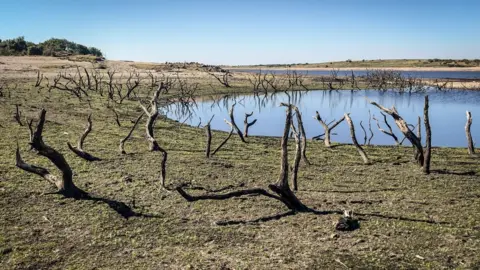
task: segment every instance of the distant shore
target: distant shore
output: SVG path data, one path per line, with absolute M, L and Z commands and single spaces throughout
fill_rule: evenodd
M 463 71 L 476 72 L 480 72 L 480 67 L 373 67 L 369 68 L 365 67 L 332 68 L 316 67 L 279 67 L 257 66 L 246 66 L 242 67 L 236 66 L 234 67 L 225 67 L 226 69 L 235 70 L 243 70 L 248 69 L 257 70 L 261 69 L 266 70 L 307 70 L 330 71 L 333 69 L 342 71 L 361 70 L 387 70 L 410 71 L 450 71 L 459 72 Z

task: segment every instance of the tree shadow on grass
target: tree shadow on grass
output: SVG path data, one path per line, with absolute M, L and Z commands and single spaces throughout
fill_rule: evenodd
M 442 174 L 454 175 L 465 176 L 472 176 L 476 175 L 476 172 L 474 171 L 460 172 L 450 171 L 448 170 L 442 169 L 440 170 L 431 170 L 431 173 Z

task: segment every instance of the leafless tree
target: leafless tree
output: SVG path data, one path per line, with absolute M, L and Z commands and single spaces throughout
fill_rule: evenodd
M 244 136 L 247 137 L 248 137 L 248 134 L 249 128 L 257 122 L 257 119 L 255 119 L 251 122 L 248 122 L 248 118 L 252 116 L 253 114 L 253 110 L 250 114 L 246 113 L 245 112 L 244 123 Z
M 350 128 L 350 133 L 352 140 L 353 143 L 360 155 L 362 159 L 365 164 L 370 164 L 368 157 L 362 147 L 358 144 L 355 133 L 354 125 L 349 115 L 350 114 L 345 113 L 344 115 L 345 119 L 348 124 Z
M 130 137 L 138 124 L 144 115 L 146 113 L 142 112 L 142 114 L 138 117 L 134 123 L 134 124 L 130 130 L 126 137 L 121 140 L 120 139 L 119 150 L 121 154 L 126 154 L 125 148 L 124 147 L 126 142 Z
M 19 109 L 19 105 L 17 104 L 15 104 L 16 110 L 15 108 L 15 113 L 13 117 L 17 123 L 21 126 L 23 126 L 23 124 L 21 120 L 21 117 L 22 115 Z
M 465 128 L 466 133 L 468 150 L 468 154 L 473 156 L 475 153 L 474 143 L 471 135 L 471 131 L 470 131 L 472 123 L 472 119 L 471 112 L 467 111 L 466 112 L 467 120 Z
M 206 127 L 205 125 L 207 139 L 206 140 L 206 150 L 205 152 L 206 158 L 210 158 L 211 146 L 212 137 L 211 130 L 211 121 L 213 120 L 214 116 L 214 114 L 209 121 L 208 120 Z
M 331 147 L 331 143 L 330 139 L 331 131 L 336 127 L 343 121 L 345 120 L 345 117 L 343 117 L 334 123 L 332 122 L 336 120 L 334 120 L 331 122 L 327 124 L 320 116 L 319 112 L 317 111 L 316 110 L 316 114 L 314 117 L 322 126 L 324 129 L 324 142 L 326 147 Z
M 111 109 L 115 116 L 115 121 L 118 127 L 121 127 L 121 122 L 120 124 L 119 116 L 116 110 L 114 109 L 116 108 L 111 108 Z
M 36 87 L 40 87 L 41 85 L 41 83 L 44 78 L 43 74 L 41 74 L 40 70 L 37 70 L 37 76 L 36 81 L 34 86 Z
M 206 71 L 207 73 L 212 76 L 217 80 L 223 85 L 228 88 L 232 87 L 231 86 L 229 80 L 232 76 L 233 76 L 229 70 L 227 70 L 223 72 L 222 71 L 220 76 L 216 74 L 214 73 L 216 72 L 211 72 L 207 70 Z
M 292 108 L 288 105 L 284 131 L 282 136 L 281 147 L 282 151 L 281 158 L 280 174 L 279 179 L 276 184 L 269 185 L 270 190 L 275 194 L 270 193 L 264 189 L 260 188 L 245 189 L 243 190 L 235 191 L 224 194 L 209 194 L 197 196 L 193 196 L 189 194 L 181 187 L 177 187 L 177 190 L 182 197 L 191 202 L 199 200 L 222 200 L 247 195 L 261 195 L 278 200 L 287 206 L 291 210 L 295 212 L 310 212 L 313 210 L 306 206 L 298 199 L 290 188 L 288 173 L 289 168 L 288 163 L 288 137 L 292 121 Z
M 363 145 L 365 146 L 367 142 L 367 133 L 365 127 L 363 125 L 362 121 L 360 121 L 360 125 L 364 133 L 364 140 Z
M 394 120 L 397 126 L 404 135 L 411 143 L 416 149 L 417 153 L 416 157 L 415 157 L 417 162 L 420 167 L 423 167 L 424 163 L 423 147 L 420 141 L 416 135 L 411 131 L 408 124 L 398 113 L 394 105 L 391 109 L 389 109 L 384 107 L 372 101 L 368 101 L 373 105 L 380 109 L 382 111 L 390 115 Z
M 144 105 L 140 103 L 141 108 L 143 109 L 148 118 L 146 125 L 146 137 L 149 143 L 149 147 L 150 151 L 159 151 L 162 153 L 161 170 L 161 184 L 163 188 L 166 188 L 165 184 L 166 178 L 166 169 L 167 155 L 168 155 L 167 151 L 162 148 L 158 143 L 154 137 L 153 127 L 157 118 L 159 113 L 158 110 L 158 102 L 159 96 L 162 91 L 168 91 L 168 86 L 162 82 L 158 88 L 155 92 L 150 102 L 150 111 Z
M 242 142 L 247 143 L 244 137 L 242 132 L 238 127 L 236 124 L 234 117 L 234 108 L 236 104 L 235 102 L 231 107 L 231 108 L 229 112 L 230 121 L 227 121 L 225 118 L 224 121 L 230 126 L 231 126 L 234 131 L 235 131 L 242 141 Z
M 87 119 L 87 124 L 86 128 L 84 132 L 79 139 L 78 143 L 76 148 L 72 146 L 69 142 L 67 144 L 70 150 L 75 153 L 79 157 L 88 161 L 97 161 L 102 160 L 99 158 L 94 156 L 83 150 L 83 145 L 86 138 L 88 136 L 92 129 L 92 125 L 91 114 L 90 114 Z
M 373 120 L 375 120 L 377 124 L 378 129 L 383 133 L 391 137 L 392 137 L 396 144 L 396 145 L 400 145 L 400 143 L 397 136 L 394 133 L 392 129 L 392 128 L 388 122 L 386 115 L 384 113 L 380 112 L 383 117 L 385 125 L 388 127 L 388 131 L 381 128 L 379 121 L 375 116 L 373 116 Z
M 47 169 L 25 163 L 21 157 L 19 148 L 17 144 L 16 157 L 16 166 L 21 169 L 28 172 L 39 175 L 57 187 L 59 193 L 64 195 L 65 197 L 82 198 L 88 195 L 83 191 L 76 187 L 73 181 L 73 174 L 69 165 L 63 156 L 63 155 L 43 142 L 42 132 L 44 127 L 46 111 L 43 108 L 40 114 L 39 121 L 36 127 L 31 145 L 38 153 L 38 154 L 47 158 L 62 172 L 62 177 L 60 178 L 50 173 Z
M 429 107 L 429 99 L 428 95 L 425 96 L 424 113 L 424 120 L 426 135 L 426 144 L 424 152 L 424 163 L 423 170 L 425 174 L 429 174 L 430 172 L 431 149 L 431 129 L 429 119 L 429 111 L 428 113 Z

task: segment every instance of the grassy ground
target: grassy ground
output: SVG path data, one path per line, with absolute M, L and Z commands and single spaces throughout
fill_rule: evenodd
M 480 161 L 469 157 L 465 149 L 433 148 L 432 175 L 425 176 L 412 161 L 412 149 L 408 147 L 366 147 L 366 151 L 373 161 L 373 165 L 363 165 L 355 149 L 347 144 L 326 149 L 321 142 L 309 142 L 307 153 L 313 165 L 300 167 L 298 197 L 308 206 L 321 210 L 353 209 L 360 219 L 361 229 L 347 233 L 336 232 L 333 227 L 339 215 L 298 214 L 260 223 L 224 226 L 215 225 L 219 221 L 246 221 L 287 212 L 282 204 L 264 197 L 246 197 L 220 201 L 204 201 L 188 203 L 175 192 L 162 191 L 159 186 L 160 154 L 149 152 L 143 136 L 143 122 L 126 146 L 128 155 L 119 155 L 117 149 L 119 140 L 125 135 L 140 112 L 137 102 L 127 101 L 117 108 L 121 116 L 122 127 L 115 126 L 113 112 L 106 108 L 106 98 L 91 94 L 91 107 L 70 95 L 57 91 L 38 90 L 16 78 L 20 86 L 7 97 L 0 98 L 0 237 L 0 263 L 4 269 L 268 269 L 306 269 L 381 268 L 472 269 L 480 267 L 479 251 L 480 245 Z M 279 138 L 251 137 L 246 145 L 234 136 L 220 153 L 210 160 L 204 158 L 205 130 L 182 125 L 167 119 L 158 119 L 154 132 L 161 145 L 169 152 L 167 183 L 173 187 L 181 182 L 212 189 L 229 186 L 264 187 L 277 180 L 280 161 Z M 54 169 L 47 160 L 28 151 L 28 128 L 19 126 L 13 119 L 15 104 L 21 104 L 20 109 L 27 118 L 36 118 L 42 106 L 48 111 L 44 135 L 45 142 L 63 153 L 74 171 L 74 181 L 80 187 L 98 197 L 124 202 L 145 216 L 124 219 L 103 202 L 66 199 L 48 192 L 56 191 L 45 180 L 16 168 L 14 155 L 17 141 L 26 162 Z M 83 130 L 88 113 L 93 113 L 93 131 L 86 141 L 85 149 L 104 160 L 90 164 L 76 157 L 66 146 L 67 141 L 75 142 Z M 226 134 L 214 131 L 213 145 L 217 146 Z M 208 87 L 198 94 L 212 94 Z M 188 190 L 196 195 L 205 191 Z
M 303 63 L 287 65 L 268 65 L 246 66 L 242 66 L 242 68 L 250 67 L 279 68 L 284 68 L 288 67 L 295 68 L 326 68 L 330 69 L 335 68 L 408 68 L 465 68 L 480 67 L 480 60 L 471 60 L 465 59 L 461 60 L 443 59 L 391 59 L 383 60 L 379 59 L 379 60 L 342 61 L 319 63 Z

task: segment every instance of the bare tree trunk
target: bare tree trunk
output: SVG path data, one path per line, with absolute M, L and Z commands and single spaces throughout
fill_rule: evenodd
M 371 145 L 371 140 L 373 139 L 374 135 L 372 128 L 371 122 L 371 118 L 372 119 L 370 110 L 368 110 L 369 116 L 369 126 L 370 136 L 368 140 L 368 144 L 366 145 Z
M 19 125 L 22 126 L 23 126 L 23 124 L 21 120 L 21 112 L 19 110 L 19 105 L 17 104 L 15 104 L 16 108 L 14 116 L 14 118 Z
M 324 142 L 326 147 L 331 147 L 330 136 L 330 132 L 344 120 L 345 120 L 345 117 L 343 117 L 332 125 L 330 126 L 326 123 L 324 121 L 320 116 L 318 112 L 319 111 L 316 111 L 316 115 L 314 117 L 322 126 L 323 127 L 325 132 L 324 135 Z
M 47 169 L 25 163 L 21 158 L 20 151 L 17 144 L 16 157 L 16 166 L 25 171 L 39 175 L 57 187 L 59 193 L 67 197 L 80 198 L 88 196 L 85 192 L 76 187 L 73 181 L 73 174 L 69 165 L 63 156 L 63 155 L 47 145 L 43 141 L 42 134 L 45 121 L 46 110 L 42 109 L 36 129 L 31 144 L 34 149 L 38 151 L 38 154 L 47 158 L 63 173 L 61 179 L 50 173 Z
M 101 159 L 92 155 L 87 152 L 83 150 L 83 145 L 86 138 L 91 131 L 92 129 L 92 125 L 91 114 L 90 114 L 87 119 L 87 126 L 84 132 L 81 136 L 79 140 L 76 148 L 72 146 L 68 141 L 67 144 L 70 150 L 75 153 L 79 157 L 88 161 L 100 161 Z
M 299 111 L 298 107 L 294 106 L 295 113 L 296 115 L 299 132 L 301 136 L 301 156 L 306 165 L 310 165 L 310 163 L 306 156 L 307 141 L 306 134 L 303 123 L 300 111 Z
M 118 127 L 121 127 L 121 124 L 119 120 L 119 116 L 115 109 L 113 107 L 112 110 L 114 112 L 115 118 L 116 123 Z
M 469 155 L 475 155 L 475 150 L 473 140 L 472 138 L 470 128 L 471 130 L 472 118 L 471 114 L 468 110 L 466 113 L 467 118 L 467 122 L 465 128 L 467 140 L 468 151 Z
M 269 187 L 273 192 L 277 193 L 280 197 L 287 205 L 291 210 L 298 211 L 306 211 L 309 209 L 302 203 L 301 203 L 292 191 L 289 186 L 288 175 L 288 136 L 290 131 L 290 127 L 292 120 L 292 107 L 287 105 L 287 111 L 284 130 L 281 143 L 281 160 L 280 173 L 279 178 L 276 184 L 269 185 Z
M 424 120 L 426 135 L 426 145 L 424 153 L 424 163 L 423 170 L 425 174 L 429 174 L 430 172 L 431 149 L 431 129 L 429 121 L 429 111 L 428 113 L 429 107 L 429 99 L 428 95 L 425 96 L 424 113 Z
M 230 122 L 225 119 L 223 120 L 234 129 L 242 141 L 242 142 L 247 143 L 243 135 L 243 134 L 236 124 L 235 122 L 234 115 L 234 108 L 236 104 L 237 103 L 233 104 L 229 112 Z
M 293 166 L 292 171 L 291 181 L 293 186 L 293 190 L 296 191 L 298 190 L 298 185 L 297 178 L 299 166 L 301 158 L 301 154 L 302 150 L 301 141 L 299 132 L 301 132 L 295 129 L 293 121 L 291 123 L 291 127 L 293 131 L 295 139 L 296 145 L 295 157 Z
M 206 134 L 207 138 L 206 145 L 206 158 L 210 158 L 211 143 L 212 139 L 211 128 L 211 122 L 214 116 L 214 114 L 211 119 L 207 122 L 206 129 Z
M 253 120 L 252 122 L 248 122 L 248 118 L 252 116 L 253 115 L 253 111 L 249 114 L 245 113 L 244 124 L 244 137 L 248 137 L 248 131 L 250 127 L 251 126 L 255 124 L 257 120 L 258 119 Z
M 367 133 L 363 125 L 362 121 L 360 121 L 360 125 L 364 133 L 364 140 L 363 145 L 365 146 L 367 142 Z
M 406 122 L 398 113 L 394 105 L 392 109 L 388 109 L 372 101 L 369 102 L 384 112 L 392 116 L 397 126 L 404 135 L 411 143 L 417 150 L 419 154 L 416 158 L 416 160 L 419 166 L 423 167 L 424 159 L 423 151 L 423 147 L 420 141 L 416 135 L 411 131 Z
M 365 152 L 362 147 L 358 144 L 355 133 L 354 125 L 349 115 L 350 114 L 345 113 L 344 116 L 350 128 L 350 134 L 354 145 L 362 158 L 362 159 L 365 164 L 370 164 L 370 162 Z
M 139 122 L 143 116 L 144 115 L 144 111 L 136 120 L 134 124 L 130 130 L 126 137 L 121 140 L 120 139 L 119 149 L 121 154 L 126 154 L 124 147 L 125 142 L 129 139 Z
M 154 125 L 159 113 L 158 110 L 158 99 L 160 94 L 162 90 L 168 91 L 168 86 L 162 82 L 158 88 L 155 92 L 150 102 L 150 111 L 148 111 L 146 107 L 141 104 L 140 105 L 144 111 L 148 118 L 146 125 L 146 137 L 149 144 L 149 151 L 159 151 L 162 153 L 161 170 L 161 183 L 162 187 L 166 189 L 166 166 L 167 158 L 168 154 L 166 150 L 161 147 L 160 146 L 154 137 L 154 133 L 153 131 Z

